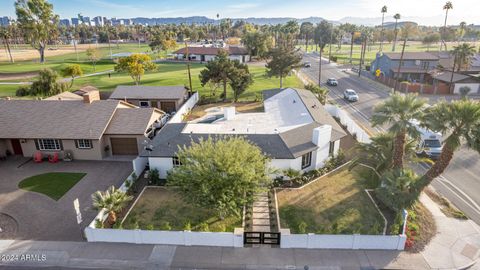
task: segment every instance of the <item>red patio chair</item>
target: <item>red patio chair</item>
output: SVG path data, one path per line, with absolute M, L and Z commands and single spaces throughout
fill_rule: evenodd
M 49 162 L 52 163 L 56 163 L 60 160 L 59 159 L 58 153 L 55 152 L 53 155 L 49 155 Z
M 40 152 L 35 152 L 33 158 L 35 163 L 41 163 L 43 160 L 42 153 Z

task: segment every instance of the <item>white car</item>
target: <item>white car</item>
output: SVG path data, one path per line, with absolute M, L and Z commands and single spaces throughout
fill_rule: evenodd
M 352 89 L 346 89 L 344 92 L 343 96 L 345 100 L 352 102 L 355 102 L 359 100 L 359 98 L 356 92 Z

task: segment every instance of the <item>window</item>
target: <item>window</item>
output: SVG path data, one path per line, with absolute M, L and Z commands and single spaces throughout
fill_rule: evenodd
M 92 145 L 92 141 L 87 139 L 80 139 L 75 141 L 76 143 L 76 147 L 80 149 L 89 149 L 93 148 Z
M 150 102 L 148 101 L 140 101 L 139 103 L 140 107 L 150 107 Z
M 39 139 L 35 141 L 37 149 L 38 150 L 62 150 L 60 140 L 56 139 Z
M 330 142 L 329 147 L 329 156 L 331 157 L 335 156 L 334 155 L 335 142 Z
M 181 165 L 182 165 L 180 159 L 176 156 L 172 158 L 173 163 L 173 167 L 177 167 Z
M 422 68 L 424 69 L 428 69 L 429 67 L 429 62 L 425 61 L 422 61 Z
M 301 168 L 304 169 L 310 166 L 311 164 L 311 155 L 312 153 L 310 152 L 305 154 L 302 157 L 302 161 Z

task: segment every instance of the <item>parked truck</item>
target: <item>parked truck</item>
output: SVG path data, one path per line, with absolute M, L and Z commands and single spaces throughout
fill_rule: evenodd
M 419 121 L 415 120 L 411 120 L 411 122 L 415 127 L 420 134 L 420 139 L 417 145 L 415 150 L 418 155 L 425 156 L 432 159 L 436 159 L 440 156 L 442 149 L 442 144 L 441 142 L 442 138 L 442 134 L 438 132 L 435 132 L 421 126 Z

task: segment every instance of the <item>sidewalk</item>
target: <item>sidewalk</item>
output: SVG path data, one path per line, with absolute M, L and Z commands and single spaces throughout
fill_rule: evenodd
M 431 241 L 421 253 L 429 266 L 434 269 L 465 269 L 475 264 L 479 256 L 480 246 L 480 227 L 471 220 L 461 220 L 445 216 L 441 211 L 437 204 L 430 199 L 426 194 L 422 193 L 420 197 L 420 202 L 431 212 L 434 217 L 437 229 L 437 233 Z

